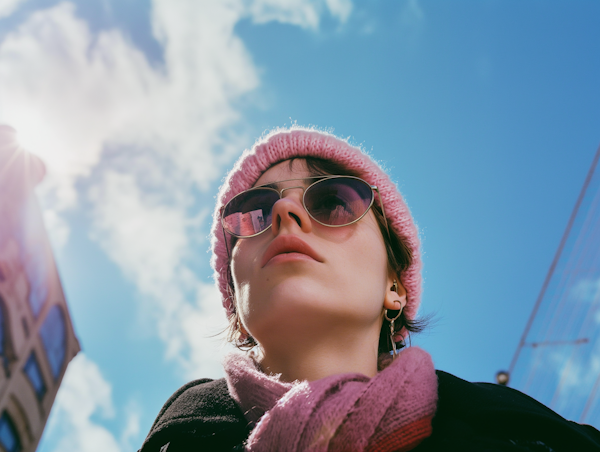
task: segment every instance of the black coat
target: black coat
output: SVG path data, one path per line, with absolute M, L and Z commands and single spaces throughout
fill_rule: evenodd
M 600 452 L 600 432 L 591 426 L 582 425 L 566 420 L 551 410 L 523 393 L 510 388 L 488 383 L 470 383 L 445 372 L 436 370 L 439 383 L 438 389 L 439 397 L 437 411 L 433 421 L 433 434 L 412 451 L 417 452 L 449 451 L 482 452 L 518 451 L 525 452 Z M 250 433 L 250 428 L 239 407 L 229 394 L 225 380 L 202 379 L 190 382 L 174 393 L 160 411 L 142 447 L 139 452 L 159 452 L 242 451 L 244 442 Z

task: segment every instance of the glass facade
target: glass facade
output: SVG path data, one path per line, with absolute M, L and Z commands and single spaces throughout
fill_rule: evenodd
M 546 405 L 566 418 L 600 428 L 600 170 L 600 152 L 599 148 L 545 282 L 512 364 L 511 385 Z
M 6 309 L 2 297 L 0 297 L 0 360 L 6 372 L 8 373 L 8 365 L 9 363 L 7 353 L 8 331 L 7 327 L 6 314 Z
M 4 310 L 4 302 L 1 296 L 0 299 L 0 355 L 5 358 L 5 346 L 6 326 Z
M 49 362 L 53 377 L 56 379 L 60 373 L 64 363 L 66 355 L 66 327 L 64 315 L 62 309 L 56 305 L 51 307 L 43 324 L 40 329 L 40 334 L 45 351 Z
M 0 445 L 8 452 L 21 452 L 21 447 L 19 437 L 15 428 L 14 424 L 9 416 L 5 410 L 0 417 Z
M 43 379 L 39 365 L 34 353 L 32 352 L 29 357 L 23 369 L 29 380 L 32 385 L 38 399 L 41 400 L 46 392 L 46 386 Z

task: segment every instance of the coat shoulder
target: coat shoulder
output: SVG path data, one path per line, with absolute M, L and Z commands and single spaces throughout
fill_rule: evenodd
M 438 393 L 439 397 L 437 411 L 433 421 L 433 435 L 423 443 L 423 452 L 453 446 L 465 451 L 477 450 L 538 451 L 600 451 L 600 432 L 592 427 L 568 421 L 541 403 L 521 392 L 512 388 L 490 383 L 472 383 L 442 371 L 436 371 L 438 378 Z
M 153 452 L 158 451 L 166 444 L 170 443 L 168 451 L 175 451 L 192 445 L 200 450 L 235 450 L 247 437 L 249 430 L 248 424 L 240 408 L 229 394 L 225 379 L 212 380 L 208 379 L 199 379 L 188 383 L 177 390 L 167 401 L 160 410 L 142 447 L 139 452 Z

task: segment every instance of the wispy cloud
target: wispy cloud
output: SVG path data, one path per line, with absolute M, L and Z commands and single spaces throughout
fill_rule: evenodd
M 34 14 L 17 30 L 7 36 L 0 48 L 0 73 L 3 119 L 16 127 L 23 145 L 46 160 L 50 172 L 46 184 L 56 209 L 72 207 L 78 199 L 74 181 L 90 174 L 91 169 L 97 165 L 105 146 L 132 146 L 167 162 L 200 188 L 207 188 L 225 154 L 225 161 L 240 143 L 224 133 L 224 129 L 240 117 L 231 104 L 242 95 L 257 87 L 258 80 L 250 59 L 241 42 L 233 36 L 234 20 L 221 24 L 217 18 L 231 15 L 226 6 L 211 8 L 219 11 L 203 11 L 198 2 L 182 2 L 176 7 L 164 1 L 156 1 L 154 27 L 157 36 L 164 45 L 166 67 L 152 68 L 143 53 L 132 45 L 119 30 L 103 31 L 93 36 L 84 20 L 75 17 L 73 4 L 67 3 Z
M 134 175 L 111 170 L 105 172 L 97 185 L 91 190 L 90 197 L 93 204 L 94 238 L 100 243 L 107 253 L 136 285 L 145 301 L 144 308 L 154 313 L 158 326 L 158 333 L 167 347 L 167 356 L 176 359 L 189 377 L 201 375 L 220 376 L 220 350 L 216 343 L 210 343 L 209 335 L 217 333 L 224 328 L 225 322 L 218 292 L 212 283 L 201 281 L 188 264 L 191 258 L 194 230 L 198 233 L 196 223 L 186 216 L 184 193 L 180 193 L 180 201 L 163 202 L 162 196 L 140 189 Z
M 139 449 L 138 437 L 140 433 L 140 427 L 141 409 L 139 405 L 133 402 L 129 402 L 125 409 L 125 418 L 126 420 L 123 426 L 120 438 L 120 443 L 124 451 L 131 451 Z
M 24 3 L 25 0 L 0 0 L 0 18 L 4 17 L 9 16 L 16 10 L 21 3 Z
M 176 357 L 187 370 L 192 362 L 203 363 L 195 372 L 217 373 L 218 357 L 203 361 L 190 357 L 215 347 L 204 347 L 177 325 L 183 319 L 201 317 L 219 301 L 210 283 L 200 281 L 185 263 L 196 236 L 201 236 L 195 211 L 190 213 L 193 188 L 204 190 L 219 175 L 223 164 L 242 147 L 242 139 L 226 129 L 240 119 L 233 102 L 259 85 L 256 71 L 243 44 L 233 33 L 234 24 L 244 12 L 225 2 L 168 2 L 155 1 L 153 19 L 155 34 L 164 47 L 165 67 L 152 67 L 143 54 L 117 30 L 103 31 L 94 36 L 85 22 L 75 16 L 73 4 L 65 3 L 34 14 L 17 30 L 7 36 L 0 48 L 0 81 L 4 117 L 20 131 L 22 144 L 42 157 L 48 165 L 48 176 L 41 188 L 52 237 L 64 243 L 69 233 L 60 213 L 78 204 L 77 181 L 96 171 L 97 177 L 90 179 L 94 237 L 129 279 L 135 282 L 145 302 L 144 309 L 151 311 L 158 322 L 159 335 L 165 340 L 169 356 Z
M 41 190 L 52 238 L 60 244 L 68 241 L 68 225 L 62 213 L 77 206 L 81 195 L 76 184 L 85 179 L 91 205 L 93 237 L 128 278 L 136 284 L 144 307 L 156 319 L 158 335 L 165 341 L 167 356 L 179 361 L 186 375 L 213 375 L 220 372 L 218 347 L 207 336 L 218 331 L 224 320 L 218 303 L 219 297 L 212 284 L 192 271 L 193 250 L 208 245 L 202 242 L 209 208 L 191 194 L 204 192 L 222 173 L 223 169 L 249 140 L 235 128 L 243 125 L 238 103 L 260 86 L 258 72 L 242 41 L 233 30 L 238 21 L 249 17 L 258 24 L 276 20 L 309 29 L 318 27 L 320 16 L 326 12 L 343 23 L 352 11 L 350 0 L 277 1 L 273 0 L 196 2 L 192 0 L 155 0 L 152 5 L 152 30 L 163 51 L 163 63 L 154 65 L 117 28 L 92 33 L 86 21 L 76 16 L 74 4 L 65 2 L 33 14 L 0 43 L 1 119 L 15 127 L 25 148 L 43 157 L 49 170 Z
M 597 343 L 591 353 L 582 355 L 574 353 L 569 359 L 565 360 L 555 369 L 558 378 L 558 382 L 551 399 L 545 400 L 549 407 L 559 412 L 568 418 L 578 420 L 576 416 L 580 416 L 588 397 L 590 397 L 594 386 L 600 374 L 600 348 Z M 579 419 L 580 422 L 584 420 Z
M 587 303 L 593 303 L 600 302 L 600 278 L 595 279 L 591 278 L 586 278 L 578 281 L 572 286 L 570 291 L 570 295 L 573 301 Z
M 45 434 L 53 445 L 53 452 L 75 451 L 84 452 L 103 452 L 107 451 L 118 452 L 123 451 L 122 445 L 110 431 L 97 420 L 104 421 L 115 417 L 111 385 L 105 380 L 96 364 L 81 353 L 70 363 L 53 407 L 53 413 Z
M 594 321 L 596 325 L 600 325 L 600 278 L 585 278 L 576 282 L 571 288 L 569 292 L 569 295 L 572 301 L 587 305 L 588 313 Z
M 248 3 L 248 11 L 255 23 L 263 23 L 274 21 L 296 25 L 305 28 L 317 29 L 324 10 L 328 10 L 331 15 L 342 23 L 346 22 L 352 11 L 353 5 L 350 0 L 327 0 L 323 1 L 317 0 L 256 0 Z

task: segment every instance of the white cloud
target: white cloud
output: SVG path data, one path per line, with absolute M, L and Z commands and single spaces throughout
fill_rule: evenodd
M 46 209 L 43 213 L 44 224 L 50 238 L 51 243 L 54 245 L 55 249 L 62 249 L 68 240 L 69 234 L 69 227 L 65 219 L 58 214 L 56 210 Z
M 79 206 L 78 181 L 85 180 L 89 188 L 94 238 L 138 289 L 144 310 L 153 312 L 159 336 L 165 341 L 168 356 L 178 361 L 188 376 L 211 376 L 220 371 L 218 346 L 208 336 L 218 331 L 223 318 L 216 288 L 192 270 L 192 251 L 198 248 L 203 222 L 212 206 L 198 209 L 199 202 L 191 193 L 206 190 L 222 173 L 224 167 L 250 140 L 234 132 L 235 125 L 243 125 L 237 104 L 260 86 L 258 72 L 241 39 L 233 32 L 237 23 L 248 16 L 258 24 L 274 20 L 314 29 L 325 11 L 343 23 L 353 10 L 350 0 L 257 0 L 250 2 L 239 0 L 153 0 L 151 17 L 153 34 L 163 48 L 163 63 L 152 64 L 117 28 L 93 33 L 83 19 L 76 17 L 74 4 L 65 2 L 33 14 L 0 43 L 0 119 L 16 128 L 24 148 L 39 155 L 47 163 L 48 175 L 40 186 L 45 212 L 55 247 L 68 239 L 68 229 L 61 213 Z
M 569 295 L 572 301 L 584 303 L 588 304 L 589 308 L 589 316 L 590 314 L 596 324 L 600 325 L 600 278 L 594 279 L 586 278 L 578 281 L 572 286 L 569 292 Z
M 241 139 L 226 130 L 240 118 L 233 105 L 240 97 L 259 86 L 256 71 L 242 43 L 232 31 L 243 12 L 238 2 L 206 2 L 157 0 L 154 5 L 153 27 L 164 48 L 165 67 L 151 67 L 143 54 L 115 30 L 104 31 L 93 37 L 85 21 L 75 17 L 73 4 L 64 3 L 32 15 L 19 29 L 8 35 L 0 47 L 0 79 L 2 106 L 5 121 L 17 127 L 22 145 L 46 160 L 48 175 L 41 188 L 46 207 L 45 215 L 56 246 L 65 241 L 68 232 L 58 213 L 77 204 L 76 182 L 96 169 L 100 176 L 90 181 L 95 237 L 125 274 L 135 283 L 157 319 L 159 335 L 165 340 L 169 356 L 176 357 L 187 370 L 192 362 L 204 365 L 194 370 L 214 374 L 219 357 L 206 361 L 199 358 L 215 347 L 201 343 L 200 332 L 189 324 L 191 318 L 198 318 L 198 328 L 203 324 L 205 304 L 219 306 L 218 297 L 209 282 L 201 282 L 184 262 L 199 231 L 197 213 L 188 214 L 193 188 L 205 189 L 221 172 L 222 165 L 242 148 Z M 120 150 L 105 161 L 103 169 L 97 169 L 107 145 Z
M 352 11 L 353 7 L 351 0 L 326 0 L 326 4 L 331 14 L 338 19 L 342 23 L 346 22 Z
M 554 409 L 569 419 L 576 419 L 581 415 L 586 401 L 592 392 L 595 383 L 600 373 L 600 349 L 597 345 L 594 351 L 585 357 L 580 356 L 574 353 L 568 360 L 563 361 L 561 366 L 556 368 L 560 380 L 552 395 L 552 400 L 549 404 L 550 408 Z
M 74 5 L 63 3 L 51 9 L 36 12 L 15 31 L 9 34 L 0 46 L 0 80 L 3 120 L 17 128 L 21 145 L 40 156 L 46 162 L 48 173 L 45 184 L 53 195 L 53 206 L 59 210 L 73 206 L 77 198 L 74 184 L 79 177 L 88 175 L 99 160 L 104 141 L 127 128 L 127 121 L 144 103 L 144 92 L 156 84 L 156 77 L 149 68 L 142 54 L 127 44 L 118 32 L 106 32 L 100 35 L 95 46 L 91 46 L 93 37 L 85 23 L 74 17 Z M 119 70 L 117 75 L 114 70 L 123 65 L 128 66 Z
M 16 128 L 23 146 L 41 157 L 47 164 L 49 174 L 45 183 L 53 194 L 54 205 L 59 209 L 72 207 L 78 199 L 74 183 L 98 164 L 103 149 L 106 144 L 145 147 L 176 166 L 184 177 L 204 189 L 215 176 L 215 170 L 241 143 L 223 135 L 223 128 L 232 124 L 240 116 L 232 106 L 235 99 L 259 86 L 256 72 L 240 40 L 233 35 L 233 27 L 239 14 L 224 2 L 208 7 L 206 2 L 168 2 L 156 0 L 153 26 L 164 45 L 166 67 L 152 68 L 143 54 L 129 43 L 118 30 L 108 30 L 93 36 L 85 22 L 75 17 L 73 4 L 65 3 L 44 11 L 37 12 L 17 30 L 6 37 L 0 48 L 0 79 L 3 119 Z M 224 157 L 217 150 L 226 150 Z
M 70 363 L 56 398 L 45 436 L 58 438 L 58 442 L 54 448 L 55 452 L 75 451 L 82 452 L 119 452 L 123 450 L 114 436 L 108 429 L 94 420 L 96 416 L 104 420 L 109 419 L 115 416 L 115 412 L 112 400 L 112 389 L 110 385 L 103 377 L 97 365 L 83 354 L 79 353 Z
M 98 239 L 104 246 L 109 255 L 137 284 L 150 292 L 158 292 L 159 296 L 167 296 L 169 293 L 162 293 L 164 288 L 177 277 L 179 260 L 186 250 L 187 238 L 185 227 L 185 211 L 162 203 L 151 195 L 146 195 L 137 184 L 135 177 L 130 174 L 124 174 L 111 170 L 105 172 L 101 181 L 92 189 L 90 198 L 94 205 L 94 223 Z M 136 269 L 145 269 L 148 273 L 137 273 Z
M 582 302 L 587 303 L 591 303 L 600 302 L 600 278 L 596 279 L 582 279 L 578 281 L 572 287 L 570 291 L 570 295 L 574 301 Z
M 0 18 L 10 16 L 17 8 L 22 2 L 23 4 L 25 0 L 0 0 Z
M 272 21 L 276 21 L 299 26 L 303 28 L 310 28 L 314 29 L 318 28 L 321 16 L 326 8 L 331 15 L 342 23 L 346 22 L 351 13 L 353 6 L 351 0 L 327 0 L 323 1 L 317 0 L 255 0 L 248 3 L 248 11 L 250 15 L 255 23 L 264 23 Z
M 145 300 L 144 309 L 152 308 L 158 324 L 158 333 L 167 346 L 167 356 L 178 360 L 188 377 L 221 375 L 219 346 L 209 336 L 223 329 L 225 322 L 218 292 L 212 283 L 200 281 L 186 263 L 191 259 L 193 232 L 199 233 L 194 221 L 190 223 L 183 207 L 186 203 L 184 194 L 180 194 L 178 202 L 164 203 L 158 195 L 140 189 L 134 175 L 121 173 L 112 170 L 106 171 L 101 181 L 93 189 L 90 196 L 94 206 L 93 216 L 95 227 L 95 237 L 108 254 L 137 286 Z
M 135 443 L 140 433 L 140 426 L 141 410 L 138 404 L 130 403 L 126 408 L 126 421 L 123 427 L 123 430 L 121 434 L 120 443 L 124 451 L 133 451 L 138 449 L 140 445 Z

